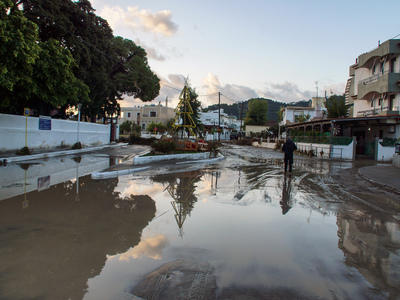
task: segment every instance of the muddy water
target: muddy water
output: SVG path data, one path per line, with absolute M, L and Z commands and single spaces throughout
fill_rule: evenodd
M 6 174 L 17 174 L 18 179 L 3 185 L 0 206 L 0 299 L 135 299 L 139 297 L 147 299 L 211 298 L 275 299 L 283 298 L 304 299 L 400 299 L 400 235 L 398 214 L 384 210 L 378 205 L 368 205 L 368 199 L 353 196 L 334 178 L 354 165 L 344 162 L 318 162 L 297 158 L 294 172 L 291 177 L 283 175 L 281 157 L 275 153 L 249 149 L 235 148 L 225 150 L 226 159 L 213 165 L 190 164 L 170 169 L 166 166 L 132 175 L 102 180 L 93 180 L 89 174 L 101 168 L 95 164 L 109 164 L 109 157 L 84 156 L 78 161 L 73 159 L 55 160 L 35 165 L 10 167 Z M 69 175 L 65 177 L 50 169 L 59 170 L 61 165 Z

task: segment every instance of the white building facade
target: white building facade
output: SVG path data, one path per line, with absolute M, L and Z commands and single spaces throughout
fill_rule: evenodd
M 349 67 L 349 72 L 350 78 L 347 83 L 345 94 L 346 98 L 346 103 L 349 108 L 349 117 L 360 117 L 394 115 L 399 114 L 400 102 L 400 38 L 386 41 L 373 50 L 362 54 L 356 59 L 356 63 Z
M 175 116 L 175 112 L 173 108 L 168 107 L 160 105 L 156 105 L 152 104 L 153 105 L 147 105 L 139 107 L 140 106 L 130 107 L 121 107 L 121 116 L 119 122 L 121 124 L 126 121 L 129 121 L 139 125 L 144 132 L 146 130 L 147 126 L 153 122 L 157 123 L 161 123 L 166 126 Z
M 215 128 L 218 128 L 218 124 L 222 130 L 227 130 L 230 132 L 235 131 L 239 131 L 240 127 L 240 120 L 238 120 L 236 116 L 229 116 L 228 114 L 224 113 L 224 109 L 220 109 L 220 113 L 216 110 L 205 112 L 199 112 L 200 120 L 205 127 L 206 128 L 211 128 L 215 126 Z

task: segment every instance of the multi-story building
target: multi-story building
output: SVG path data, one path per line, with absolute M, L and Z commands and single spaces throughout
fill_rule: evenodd
M 146 130 L 147 126 L 153 122 L 158 123 L 162 123 L 163 125 L 167 125 L 175 116 L 175 109 L 170 107 L 162 106 L 161 104 L 157 105 L 152 104 L 150 105 L 146 105 L 142 107 L 141 107 L 139 123 L 142 129 L 142 130 Z
M 362 54 L 356 59 L 356 63 L 351 66 L 349 72 L 350 78 L 347 83 L 345 94 L 346 98 L 346 103 L 349 108 L 349 117 L 385 116 L 399 114 L 400 100 L 400 39 L 393 39 L 384 42 L 374 49 L 368 52 Z
M 201 123 L 205 126 L 206 129 L 210 130 L 214 127 L 218 128 L 218 125 L 220 125 L 221 129 L 225 130 L 234 131 L 239 130 L 240 126 L 240 120 L 237 120 L 236 116 L 230 116 L 224 112 L 223 108 L 220 111 L 220 114 L 218 110 L 216 110 L 205 112 L 200 112 L 199 115 Z
M 121 124 L 125 122 L 125 121 L 129 121 L 134 123 L 137 124 L 137 122 L 140 117 L 140 113 L 141 107 L 137 106 L 133 106 L 135 107 L 121 107 L 121 112 L 119 120 L 119 124 Z
M 121 107 L 121 117 L 119 123 L 121 124 L 126 121 L 130 121 L 141 126 L 142 130 L 146 130 L 147 126 L 153 122 L 157 123 L 161 123 L 166 126 L 175 116 L 174 108 L 167 107 L 160 105 L 150 104 L 152 105 L 146 105 L 141 107 L 137 106 L 133 107 Z

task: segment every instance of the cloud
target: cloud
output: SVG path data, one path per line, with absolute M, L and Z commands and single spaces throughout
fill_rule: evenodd
M 291 102 L 295 102 L 303 100 L 308 100 L 315 96 L 315 92 L 308 90 L 303 91 L 296 84 L 286 81 L 283 83 L 265 83 L 266 87 L 260 91 L 260 96 L 266 98 L 271 99 L 277 101 L 289 103 Z
M 207 77 L 203 81 L 202 89 L 206 90 L 206 94 L 214 94 L 220 92 L 226 98 L 222 100 L 227 100 L 231 104 L 235 102 L 238 102 L 252 98 L 258 97 L 256 90 L 252 89 L 252 88 L 240 85 L 232 84 L 221 85 L 221 84 L 217 76 L 211 73 L 209 73 Z M 210 104 L 217 104 L 219 100 L 215 95 L 211 95 L 213 96 L 209 96 L 206 102 Z
M 160 61 L 165 61 L 166 59 L 166 57 L 164 55 L 158 54 L 157 50 L 155 48 L 147 46 L 146 44 L 139 39 L 137 39 L 136 38 L 135 43 L 145 49 L 146 52 L 148 57 L 149 58 Z
M 148 31 L 166 36 L 172 36 L 178 31 L 178 25 L 172 21 L 172 12 L 165 10 L 153 13 L 149 10 L 139 10 L 138 6 L 130 6 L 123 10 L 120 6 L 106 6 L 100 11 L 100 16 L 107 20 L 111 27 L 115 29 L 117 27 L 122 26 L 130 28 L 134 32 L 139 30 L 144 31 Z
M 142 239 L 140 243 L 135 247 L 120 255 L 119 258 L 120 261 L 128 261 L 132 258 L 135 259 L 143 257 L 148 257 L 159 261 L 162 257 L 162 250 L 169 245 L 169 241 L 167 239 L 164 235 L 158 235 L 156 236 Z

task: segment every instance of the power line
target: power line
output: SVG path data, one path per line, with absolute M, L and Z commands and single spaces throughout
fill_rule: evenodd
M 243 101 L 235 100 L 234 100 L 221 93 L 222 96 L 231 101 L 235 103 L 239 103 L 244 101 L 242 100 Z

